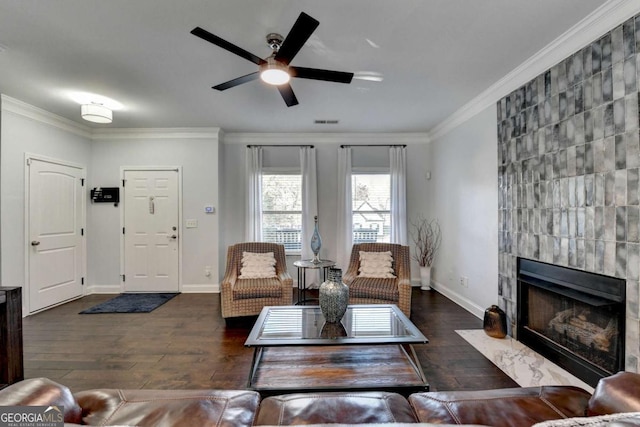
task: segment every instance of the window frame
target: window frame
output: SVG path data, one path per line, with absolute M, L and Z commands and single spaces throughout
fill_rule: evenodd
M 384 167 L 380 166 L 376 167 L 364 167 L 352 167 L 351 173 L 352 187 L 352 196 L 351 194 L 352 202 L 352 216 L 351 220 L 352 232 L 352 238 L 354 243 L 356 243 L 355 234 L 356 230 L 353 218 L 355 213 L 361 212 L 368 213 L 380 213 L 389 215 L 390 219 L 392 214 L 390 206 L 388 210 L 360 211 L 356 211 L 353 209 L 353 205 L 355 194 L 353 191 L 353 180 L 354 176 L 361 175 L 384 175 L 388 176 L 390 182 L 390 177 L 391 173 L 388 167 Z M 389 198 L 391 195 L 391 187 L 389 184 Z M 384 237 L 384 232 L 380 235 Z M 390 239 L 390 233 L 389 236 Z
M 300 167 L 262 167 L 262 179 L 264 183 L 264 175 L 295 175 L 300 176 L 300 189 L 302 192 L 302 175 Z M 265 240 L 264 227 L 264 221 L 263 221 L 265 213 L 270 214 L 299 214 L 302 222 L 302 205 L 300 211 L 278 211 L 264 210 L 264 184 L 261 190 L 261 212 L 262 232 L 261 241 L 269 242 Z M 301 249 L 287 249 L 285 245 L 285 255 L 301 255 Z M 302 223 L 300 226 L 300 233 L 302 230 Z M 302 241 L 299 242 L 302 248 Z

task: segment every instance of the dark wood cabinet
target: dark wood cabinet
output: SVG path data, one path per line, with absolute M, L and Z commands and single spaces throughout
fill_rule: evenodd
M 22 289 L 19 287 L 0 287 L 0 388 L 24 379 L 23 348 L 22 313 Z

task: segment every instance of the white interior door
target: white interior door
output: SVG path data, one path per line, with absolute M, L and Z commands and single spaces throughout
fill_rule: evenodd
M 123 256 L 124 268 L 124 289 L 128 292 L 179 292 L 179 214 L 178 171 L 174 170 L 124 170 L 124 252 Z
M 82 295 L 82 285 L 84 266 L 84 251 L 83 236 L 85 200 L 83 191 L 84 179 L 84 169 L 31 158 L 28 160 L 29 176 L 28 190 L 29 194 L 28 215 L 28 265 L 29 311 L 33 312 Z

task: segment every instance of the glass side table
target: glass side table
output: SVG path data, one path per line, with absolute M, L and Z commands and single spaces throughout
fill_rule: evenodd
M 297 301 L 296 305 L 303 305 L 314 299 L 307 299 L 306 294 L 307 289 L 306 278 L 306 271 L 309 269 L 319 269 L 322 274 L 322 282 L 326 280 L 328 269 L 336 265 L 336 261 L 320 259 L 317 263 L 311 259 L 307 260 L 298 260 L 293 263 L 298 270 L 298 279 L 297 284 L 298 288 Z

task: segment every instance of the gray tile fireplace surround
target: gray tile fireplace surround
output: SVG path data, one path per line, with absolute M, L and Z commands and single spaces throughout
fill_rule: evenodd
M 640 87 L 640 20 L 638 16 L 627 21 L 500 100 L 497 105 L 499 212 L 499 287 L 500 303 L 514 324 L 517 311 L 517 258 L 520 257 L 625 279 L 626 283 L 626 319 L 625 370 L 638 372 L 640 356 L 639 297 L 640 262 L 640 193 L 639 184 L 640 150 L 638 91 Z

